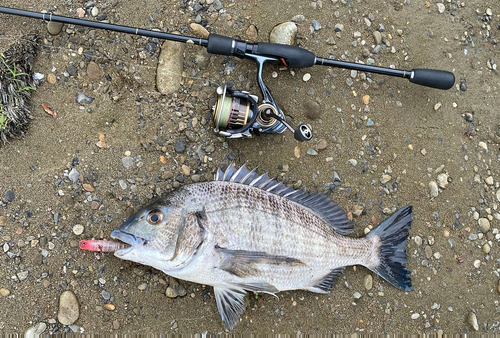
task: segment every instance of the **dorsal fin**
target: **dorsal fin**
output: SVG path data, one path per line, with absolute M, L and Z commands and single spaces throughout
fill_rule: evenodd
M 262 175 L 258 175 L 255 168 L 250 171 L 245 164 L 238 169 L 232 163 L 224 172 L 218 169 L 214 179 L 217 181 L 224 181 L 238 183 L 259 188 L 268 192 L 288 199 L 309 208 L 326 222 L 330 224 L 337 233 L 344 235 L 351 233 L 353 230 L 353 223 L 348 218 L 345 212 L 337 204 L 332 201 L 325 195 L 317 193 L 308 193 L 301 190 L 297 190 L 292 187 L 288 187 L 274 179 L 270 179 L 267 172 Z

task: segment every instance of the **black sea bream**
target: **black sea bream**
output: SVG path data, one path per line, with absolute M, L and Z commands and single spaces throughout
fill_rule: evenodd
M 409 205 L 397 211 L 364 237 L 352 238 L 343 236 L 353 232 L 353 224 L 342 209 L 325 195 L 295 190 L 269 178 L 267 174 L 259 175 L 243 166 L 238 169 L 231 165 L 225 172 L 219 170 L 215 176 L 215 181 L 185 185 L 153 204 L 139 211 L 112 233 L 111 237 L 131 245 L 114 253 L 117 257 L 154 267 L 173 277 L 201 284 L 213 286 L 218 309 L 227 328 L 232 329 L 237 322 L 245 308 L 244 298 L 247 291 L 275 294 L 281 291 L 299 289 L 319 293 L 328 293 L 332 288 L 337 277 L 350 265 L 362 265 L 375 272 L 397 288 L 408 291 L 412 290 L 409 271 L 404 267 L 407 262 L 405 247 L 412 218 L 412 209 Z

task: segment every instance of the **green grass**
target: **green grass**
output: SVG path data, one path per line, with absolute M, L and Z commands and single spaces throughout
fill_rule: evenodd
M 10 119 L 0 111 L 0 130 L 4 130 L 9 122 L 10 122 Z

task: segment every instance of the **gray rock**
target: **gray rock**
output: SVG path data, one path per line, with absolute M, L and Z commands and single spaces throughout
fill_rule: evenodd
M 291 21 L 296 22 L 298 23 L 306 21 L 305 20 L 305 16 L 300 14 L 299 15 L 295 15 L 291 20 Z
M 50 34 L 56 36 L 54 35 L 58 35 L 61 32 L 63 25 L 61 22 L 49 21 L 47 25 L 47 29 Z
M 172 298 L 181 297 L 186 296 L 187 292 L 183 286 L 178 282 L 178 280 L 172 277 L 169 277 L 169 285 L 167 288 L 165 293 L 167 297 Z
M 430 183 L 429 181 L 429 186 L 431 198 L 433 198 L 437 197 L 439 193 L 439 189 L 437 183 L 435 181 L 431 181 Z
M 468 317 L 468 322 L 475 332 L 479 330 L 479 325 L 475 313 L 471 312 Z
M 44 322 L 40 322 L 33 326 L 28 329 L 25 333 L 24 337 L 27 338 L 37 338 L 46 330 L 47 326 Z
M 177 141 L 175 147 L 175 151 L 179 153 L 181 153 L 185 151 L 186 145 L 186 141 L 180 139 L 178 140 Z
M 305 116 L 310 119 L 312 120 L 316 120 L 320 118 L 321 113 L 320 109 L 320 105 L 317 102 L 310 100 L 304 103 Z
M 72 168 L 70 172 L 68 174 L 68 178 L 69 178 L 71 182 L 75 183 L 78 182 L 80 174 L 79 173 L 75 168 Z
M 380 32 L 379 31 L 375 31 L 374 30 L 373 35 L 375 42 L 376 45 L 380 45 L 380 44 L 382 40 L 382 36 Z
M 180 87 L 182 80 L 183 64 L 184 44 L 172 41 L 165 41 L 162 45 L 159 57 L 156 78 L 156 82 L 157 90 L 161 93 L 167 95 L 171 94 L 177 91 Z
M 76 67 L 75 67 L 72 65 L 68 65 L 67 67 L 67 71 L 70 76 L 77 76 L 77 71 Z
M 312 20 L 311 23 L 311 25 L 315 31 L 317 31 L 321 29 L 322 27 L 320 23 L 316 20 Z
M 85 104 L 89 104 L 93 102 L 95 99 L 91 97 L 89 97 L 84 94 L 80 92 L 78 92 L 76 98 L 76 102 L 81 105 Z
M 104 290 L 102 290 L 101 294 L 104 300 L 109 300 L 111 297 L 110 293 Z
M 127 189 L 127 185 L 125 181 L 123 180 L 119 180 L 119 184 L 122 189 L 125 190 Z
M 12 202 L 15 198 L 15 194 L 13 190 L 11 189 L 9 189 L 5 191 L 5 197 L 8 202 Z
M 364 286 L 366 290 L 371 290 L 373 285 L 373 279 L 371 275 L 366 275 L 364 279 Z
M 125 168 L 129 168 L 133 165 L 134 159 L 131 157 L 127 156 L 122 158 L 122 164 Z
M 437 183 L 439 186 L 439 187 L 444 189 L 447 188 L 448 184 L 449 184 L 448 179 L 448 175 L 446 173 L 442 173 L 438 175 L 437 179 Z
M 359 299 L 363 296 L 358 292 L 355 292 L 353 295 L 354 299 Z
M 17 272 L 17 277 L 22 281 L 27 279 L 29 272 L 27 271 L 22 271 L 18 273 Z
M 297 27 L 295 23 L 291 22 L 285 22 L 274 27 L 270 34 L 269 41 L 272 43 L 277 43 L 291 45 L 295 45 L 295 39 L 297 32 Z
M 79 316 L 79 305 L 78 300 L 74 293 L 70 291 L 64 291 L 61 295 L 59 301 L 58 320 L 61 324 L 66 325 L 70 325 L 76 322 Z
M 479 218 L 478 222 L 480 231 L 483 233 L 487 233 L 490 229 L 490 223 L 488 219 L 486 218 Z

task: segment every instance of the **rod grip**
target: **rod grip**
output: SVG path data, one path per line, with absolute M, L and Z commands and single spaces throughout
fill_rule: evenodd
M 455 77 L 453 73 L 447 71 L 430 69 L 412 69 L 413 75 L 409 80 L 410 82 L 429 87 L 440 89 L 449 89 L 454 86 L 455 81 Z
M 229 37 L 221 35 L 215 34 L 209 34 L 207 47 L 207 51 L 212 54 L 225 55 L 230 56 L 233 48 L 233 39 Z
M 301 68 L 310 67 L 314 65 L 316 60 L 316 56 L 311 52 L 305 49 L 295 46 L 283 44 L 258 42 L 257 44 L 257 48 L 253 50 L 254 54 L 258 55 L 274 57 L 280 61 L 284 65 L 293 68 Z

